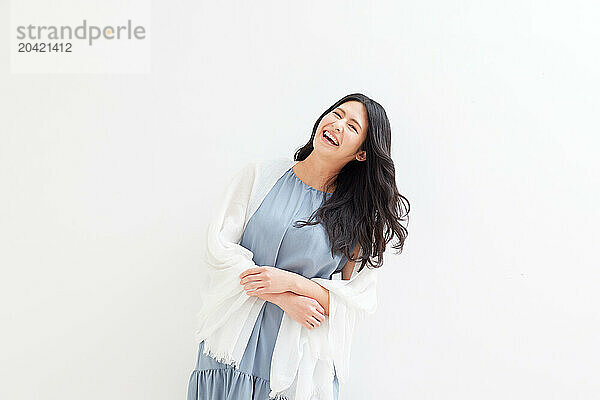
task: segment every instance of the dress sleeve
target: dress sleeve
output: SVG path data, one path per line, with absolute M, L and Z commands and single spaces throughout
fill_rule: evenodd
M 256 177 L 256 164 L 250 163 L 236 173 L 229 182 L 209 225 L 206 232 L 206 243 L 202 263 L 209 281 L 207 292 L 203 294 L 201 310 L 198 314 L 198 328 L 196 332 L 196 342 L 205 341 L 206 353 L 225 363 L 235 365 L 240 361 L 253 325 L 252 318 L 256 319 L 264 300 L 247 294 L 240 282 L 239 275 L 249 268 L 256 267 L 251 251 L 240 245 L 252 192 Z
M 377 295 L 376 291 L 378 276 L 378 268 L 369 268 L 366 264 L 359 273 L 354 273 L 350 280 L 331 280 L 320 278 L 312 278 L 312 280 L 329 290 L 329 303 L 328 330 L 327 335 L 318 336 L 329 343 L 321 345 L 327 347 L 332 358 L 340 383 L 346 382 L 349 375 L 349 364 L 352 340 L 356 326 L 363 320 L 366 315 L 375 313 L 377 306 Z M 316 329 L 308 330 L 309 335 Z M 355 271 L 359 267 L 355 264 Z

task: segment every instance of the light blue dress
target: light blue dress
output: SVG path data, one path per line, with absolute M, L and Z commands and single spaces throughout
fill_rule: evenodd
M 305 220 L 322 204 L 324 192 L 315 189 L 301 181 L 290 167 L 277 181 L 246 225 L 240 244 L 253 252 L 255 264 L 273 266 L 300 274 L 309 279 L 315 277 L 331 279 L 333 274 L 341 271 L 348 259 L 342 254 L 331 255 L 330 242 L 324 227 L 320 224 L 296 228 L 292 226 L 293 222 L 300 219 Z M 271 359 L 280 325 L 284 312 L 280 307 L 270 302 L 265 302 L 259 314 L 238 369 L 222 363 L 203 353 L 203 341 L 199 345 L 197 362 L 189 380 L 187 400 L 268 400 L 270 391 L 269 383 Z M 339 384 L 335 374 L 333 384 L 334 399 L 338 400 Z M 326 193 L 327 198 L 332 194 Z

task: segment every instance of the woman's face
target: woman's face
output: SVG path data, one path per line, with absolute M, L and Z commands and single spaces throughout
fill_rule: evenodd
M 317 151 L 325 157 L 334 158 L 343 164 L 355 158 L 362 161 L 366 158 L 366 154 L 365 150 L 357 151 L 365 139 L 367 130 L 367 113 L 363 104 L 358 101 L 349 101 L 341 104 L 323 117 L 318 127 L 313 140 L 314 151 Z M 332 135 L 333 142 L 327 138 L 327 134 Z

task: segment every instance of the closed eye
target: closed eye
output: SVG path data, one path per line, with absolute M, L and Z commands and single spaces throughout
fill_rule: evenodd
M 358 133 L 357 129 L 352 125 L 350 125 L 351 128 L 357 133 Z M 341 117 L 338 113 L 334 111 L 333 114 L 335 114 L 335 115 L 339 117 L 337 118 L 341 118 Z

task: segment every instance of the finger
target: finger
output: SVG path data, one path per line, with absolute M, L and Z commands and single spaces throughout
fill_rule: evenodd
M 311 319 L 311 323 L 316 326 L 320 326 L 320 322 L 316 317 L 312 316 Z
M 248 294 L 261 294 L 263 292 L 264 286 L 263 288 L 262 286 L 257 288 L 248 290 L 247 291 Z
M 240 280 L 240 284 L 245 284 L 251 282 L 259 281 L 263 280 L 262 276 L 259 274 L 253 274 L 245 277 Z
M 241 279 L 248 275 L 259 273 L 263 271 L 265 269 L 262 267 L 252 267 L 254 268 L 250 268 L 242 272 L 239 277 Z
M 266 287 L 263 283 L 257 282 L 259 283 L 255 282 L 253 283 L 249 283 L 244 286 L 244 289 L 247 290 L 254 290 L 254 289 Z
M 244 271 L 239 275 L 240 279 L 242 279 L 248 275 L 251 274 L 255 273 L 256 269 L 256 267 L 252 267 L 254 268 L 250 268 Z
M 325 315 L 322 313 L 321 313 L 317 310 L 315 313 L 315 319 L 316 317 L 318 321 L 321 322 L 325 319 Z

